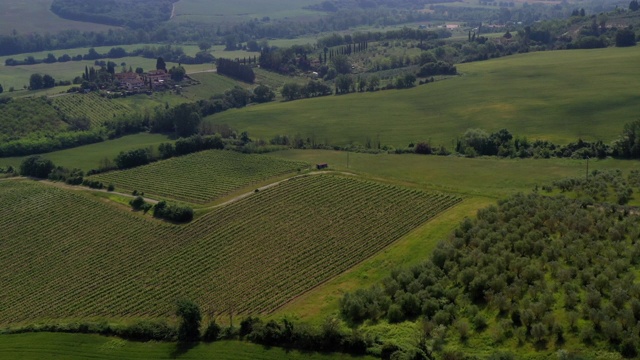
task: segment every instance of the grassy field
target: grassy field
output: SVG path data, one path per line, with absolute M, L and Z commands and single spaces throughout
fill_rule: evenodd
M 62 166 L 70 168 L 79 168 L 85 171 L 96 168 L 99 166 L 101 160 L 106 158 L 113 160 L 121 151 L 125 151 L 152 146 L 156 146 L 164 142 L 172 142 L 166 135 L 156 134 L 143 134 L 125 136 L 117 139 L 89 145 L 48 153 L 42 156 L 52 160 L 58 166 Z M 13 157 L 9 158 L 0 158 L 0 167 L 11 166 L 18 167 L 25 157 Z
M 316 3 L 314 0 L 283 0 L 264 2 L 257 2 L 249 0 L 241 0 L 232 2 L 228 2 L 219 0 L 184 0 L 175 4 L 175 16 L 171 21 L 190 21 L 219 24 L 222 23 L 232 23 L 249 20 L 256 18 L 260 19 L 264 17 L 269 17 L 273 19 L 311 17 L 318 17 L 325 13 L 301 9 L 305 6 Z
M 354 171 L 364 176 L 369 176 L 375 179 L 453 193 L 457 193 L 477 197 L 502 198 L 520 192 L 532 191 L 536 185 L 541 186 L 562 178 L 584 176 L 586 171 L 586 161 L 569 159 L 531 159 L 467 158 L 451 156 L 446 157 L 436 156 L 381 154 L 376 155 L 357 153 L 349 153 L 349 166 L 347 167 L 347 152 L 312 150 L 291 150 L 271 154 L 284 159 L 316 163 L 327 162 L 331 169 Z M 626 171 L 640 168 L 640 163 L 635 161 L 608 159 L 604 160 L 591 159 L 589 163 L 589 171 L 596 170 L 621 169 Z
M 47 33 L 55 33 L 66 30 L 95 31 L 106 31 L 115 27 L 91 23 L 67 20 L 58 17 L 49 10 L 53 0 L 31 0 L 27 2 L 20 0 L 1 0 L 0 5 L 3 9 L 0 13 L 0 34 L 5 35 L 11 34 L 14 30 L 20 34 L 35 32 L 42 34 Z M 25 21 L 28 19 L 33 19 L 33 21 Z
M 170 317 L 178 297 L 194 299 L 207 314 L 231 311 L 238 314 L 268 313 L 292 299 L 361 262 L 459 201 L 457 197 L 329 175 L 317 175 L 294 179 L 212 211 L 185 226 L 171 225 L 147 218 L 83 193 L 26 181 L 0 181 L 0 197 L 5 205 L 0 210 L 0 223 L 5 240 L 0 245 L 0 261 L 3 265 L 0 280 L 3 284 L 3 295 L 0 299 L 0 324 L 5 325 L 51 319 L 80 318 L 125 318 Z
M 118 189 L 135 190 L 141 191 L 153 198 L 171 198 L 198 204 L 207 203 L 227 194 L 273 177 L 306 169 L 309 165 L 305 163 L 278 159 L 263 155 L 245 154 L 230 151 L 210 150 L 174 158 L 127 170 L 110 172 L 90 177 L 106 184 L 113 183 Z
M 273 103 L 230 111 L 210 117 L 208 121 L 228 124 L 235 128 L 246 129 L 252 136 L 269 138 L 277 134 L 312 136 L 331 144 L 364 143 L 366 139 L 379 137 L 383 145 L 406 146 L 412 141 L 429 140 L 435 145 L 452 146 L 452 142 L 469 128 L 482 128 L 490 132 L 505 128 L 515 134 L 533 139 L 545 139 L 559 143 L 567 143 L 580 137 L 590 140 L 600 139 L 609 143 L 617 137 L 624 124 L 637 118 L 637 103 L 640 97 L 633 86 L 640 76 L 634 69 L 635 60 L 640 53 L 640 47 L 543 52 L 518 55 L 487 61 L 458 65 L 462 76 L 410 89 L 327 97 L 283 103 Z
M 113 360 L 130 359 L 135 360 L 185 359 L 251 360 L 272 360 L 286 359 L 295 360 L 299 359 L 320 360 L 328 359 L 333 360 L 351 359 L 372 360 L 372 357 L 354 357 L 342 354 L 330 354 L 302 353 L 295 351 L 288 351 L 278 348 L 267 348 L 246 342 L 234 341 L 221 341 L 208 344 L 200 344 L 188 350 L 179 349 L 175 343 L 167 343 L 149 342 L 145 343 L 125 341 L 120 339 L 95 335 L 75 334 L 37 333 L 33 334 L 5 335 L 0 336 L 0 358 L 19 360 L 29 360 L 34 359 L 43 360 L 58 359 L 75 360 L 94 359 Z
M 192 78 L 200 82 L 200 84 L 184 88 L 182 93 L 186 97 L 194 100 L 203 99 L 207 99 L 214 95 L 223 93 L 227 90 L 231 89 L 236 86 L 249 87 L 249 85 L 218 74 L 214 72 L 204 72 L 188 75 Z
M 58 109 L 71 118 L 88 117 L 92 126 L 98 126 L 106 121 L 130 112 L 129 108 L 120 102 L 110 100 L 100 96 L 96 92 L 88 94 L 76 94 L 58 97 L 54 98 L 52 102 Z

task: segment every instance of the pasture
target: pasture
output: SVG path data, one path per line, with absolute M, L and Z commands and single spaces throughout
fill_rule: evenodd
M 296 296 L 339 274 L 375 254 L 436 215 L 458 203 L 458 197 L 331 175 L 316 175 L 293 179 L 244 199 L 213 210 L 187 225 L 177 226 L 150 219 L 82 193 L 44 185 L 31 181 L 0 181 L 0 197 L 5 205 L 0 210 L 0 222 L 5 240 L 0 245 L 0 261 L 3 265 L 0 280 L 3 284 L 3 295 L 0 299 L 0 326 L 51 319 L 134 318 L 170 317 L 178 298 L 194 299 L 207 314 L 231 312 L 239 315 L 270 313 Z
M 309 167 L 306 163 L 273 158 L 265 155 L 243 154 L 237 152 L 220 150 L 209 150 L 156 162 L 148 165 L 121 171 L 114 171 L 89 177 L 107 184 L 111 183 L 120 189 L 141 191 L 153 198 L 169 198 L 199 204 L 207 203 L 225 195 L 268 179 L 289 173 L 295 173 Z
M 278 360 L 283 359 L 296 360 L 300 359 L 317 360 L 354 360 L 352 356 L 337 353 L 333 354 L 302 353 L 295 351 L 288 351 L 278 348 L 266 348 L 252 343 L 236 341 L 220 341 L 209 344 L 199 344 L 187 350 L 180 349 L 176 344 L 172 343 L 149 342 L 145 343 L 127 341 L 115 338 L 96 335 L 76 334 L 44 333 L 31 333 L 33 334 L 0 335 L 0 358 L 29 360 L 33 359 L 42 360 L 58 359 L 77 360 L 91 359 L 112 360 L 130 359 L 135 360 L 182 359 L 207 359 L 212 358 L 222 360 Z M 362 360 L 372 360 L 372 357 L 357 357 Z
M 640 47 L 529 53 L 485 61 L 458 65 L 460 76 L 406 90 L 395 90 L 334 96 L 289 102 L 279 102 L 230 111 L 208 117 L 207 121 L 246 130 L 253 136 L 267 139 L 279 134 L 300 135 L 331 144 L 365 143 L 366 139 L 380 138 L 381 143 L 403 148 L 411 142 L 426 141 L 451 148 L 454 141 L 470 128 L 481 128 L 491 132 L 505 128 L 515 135 L 525 136 L 529 139 L 545 139 L 562 145 L 578 139 L 612 141 L 619 135 L 624 124 L 637 118 L 637 105 L 640 96 L 634 87 L 640 76 L 635 70 L 636 59 L 640 53 Z
M 468 158 L 453 156 L 439 156 L 349 153 L 334 151 L 312 150 L 290 150 L 270 154 L 283 159 L 313 163 L 327 162 L 333 170 L 355 172 L 361 175 L 384 181 L 476 197 L 502 198 L 520 192 L 528 192 L 534 189 L 536 185 L 540 187 L 562 178 L 586 176 L 586 160 L 564 159 L 502 159 L 493 157 L 477 158 Z M 600 160 L 592 159 L 589 163 L 589 171 L 619 169 L 626 171 L 640 168 L 640 164 L 636 161 L 609 159 Z M 347 168 L 347 156 L 349 161 Z
M 41 34 L 48 33 L 55 33 L 66 30 L 93 31 L 106 31 L 115 27 L 91 23 L 67 20 L 58 17 L 50 11 L 52 0 L 31 0 L 27 1 L 19 0 L 0 0 L 0 30 L 0 34 L 5 35 L 11 34 L 14 30 L 20 34 L 36 32 Z
M 101 161 L 106 158 L 112 160 L 118 155 L 120 151 L 125 151 L 152 146 L 156 147 L 161 143 L 172 142 L 166 135 L 141 133 L 142 134 L 130 135 L 116 139 L 79 147 L 57 151 L 42 155 L 46 158 L 50 159 L 58 166 L 62 166 L 70 168 L 78 168 L 86 171 L 99 167 Z M 18 157 L 0 158 L 0 167 L 5 167 L 10 165 L 17 168 L 26 157 Z
M 313 0 L 283 0 L 264 2 L 257 2 L 249 0 L 240 0 L 231 2 L 219 0 L 183 0 L 175 4 L 175 17 L 170 21 L 188 21 L 217 24 L 228 24 L 251 20 L 255 18 L 261 19 L 267 17 L 274 19 L 312 17 L 318 17 L 325 14 L 317 11 L 304 10 L 302 7 L 317 3 Z

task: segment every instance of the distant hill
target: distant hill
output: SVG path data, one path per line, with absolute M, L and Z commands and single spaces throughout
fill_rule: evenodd
M 637 104 L 640 99 L 634 84 L 640 79 L 640 75 L 635 69 L 640 47 L 529 53 L 485 61 L 457 65 L 461 76 L 405 90 L 395 90 L 327 97 L 289 102 L 272 103 L 223 113 L 209 117 L 206 121 L 245 130 L 252 136 L 268 139 L 280 134 L 315 138 L 317 142 L 326 142 L 330 145 L 342 145 L 350 143 L 364 143 L 367 138 L 379 139 L 382 145 L 403 146 L 415 141 L 431 140 L 432 144 L 449 146 L 469 128 L 481 128 L 491 132 L 505 128 L 515 135 L 536 139 L 545 139 L 562 145 L 578 139 L 612 141 L 619 135 L 623 125 L 637 118 Z

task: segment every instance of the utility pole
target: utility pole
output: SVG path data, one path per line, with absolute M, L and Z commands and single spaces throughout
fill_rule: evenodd
M 589 174 L 589 156 L 587 156 L 586 159 L 587 160 L 586 165 L 586 179 L 588 182 Z

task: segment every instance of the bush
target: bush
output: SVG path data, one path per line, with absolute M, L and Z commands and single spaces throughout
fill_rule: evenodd
M 51 160 L 45 159 L 39 156 L 31 156 L 22 161 L 20 168 L 20 174 L 24 176 L 29 176 L 39 178 L 46 179 L 51 172 L 55 167 L 54 163 Z
M 185 206 L 180 206 L 173 204 L 169 205 L 166 201 L 161 201 L 153 207 L 154 211 L 153 217 L 160 218 L 167 220 L 180 223 L 188 222 L 192 220 L 194 215 L 193 209 L 189 207 Z
M 207 327 L 203 336 L 203 341 L 208 342 L 216 341 L 218 338 L 220 334 L 222 329 L 215 321 L 216 320 L 212 320 Z

